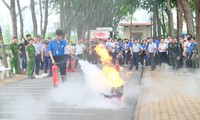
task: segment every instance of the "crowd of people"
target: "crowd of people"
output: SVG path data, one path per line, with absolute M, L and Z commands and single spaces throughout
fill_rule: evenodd
M 72 45 L 71 41 L 63 39 L 63 30 L 56 30 L 56 39 L 49 38 L 46 40 L 38 36 L 32 38 L 30 34 L 26 34 L 26 38 L 21 38 L 19 45 L 17 37 L 14 37 L 12 42 L 9 47 L 11 60 L 10 59 L 10 63 L 11 73 L 17 73 L 20 71 L 16 68 L 20 62 L 18 59 L 19 54 L 22 61 L 20 65 L 23 72 L 27 74 L 29 79 L 35 78 L 33 77 L 35 71 L 35 75 L 39 75 L 41 70 L 44 70 L 44 73 L 48 73 L 52 77 L 52 65 L 56 63 L 59 67 L 63 81 L 66 81 L 66 65 L 68 60 L 70 64 L 73 59 L 83 59 L 88 61 L 93 64 L 97 64 L 100 63 L 100 58 L 96 52 L 95 48 L 99 43 L 106 47 L 112 59 L 112 64 L 118 64 L 121 66 L 128 66 L 131 71 L 134 65 L 136 70 L 142 65 L 151 67 L 151 70 L 155 70 L 156 66 L 160 66 L 164 63 L 169 64 L 175 70 L 183 67 L 194 68 L 198 68 L 198 57 L 197 42 L 196 38 L 189 34 L 181 36 L 178 38 L 168 36 L 167 38 L 162 37 L 159 39 L 154 39 L 150 37 L 144 40 L 140 40 L 134 39 L 130 40 L 126 39 L 113 39 L 109 38 L 106 40 L 100 40 L 96 39 L 90 40 L 85 39 L 83 40 L 79 39 L 77 45 Z M 68 66 L 71 67 L 71 65 Z

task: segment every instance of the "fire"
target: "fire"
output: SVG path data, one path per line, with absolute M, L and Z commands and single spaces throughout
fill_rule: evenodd
M 100 57 L 101 62 L 105 64 L 104 65 L 102 69 L 102 72 L 104 76 L 106 79 L 106 85 L 109 87 L 121 87 L 124 83 L 119 74 L 119 73 L 111 64 L 112 57 L 109 54 L 106 48 L 106 47 L 101 44 L 99 44 L 95 49 L 97 53 Z
M 112 59 L 112 58 L 109 54 L 106 48 L 106 47 L 101 44 L 100 44 L 96 46 L 95 50 L 100 57 L 101 62 L 104 63 L 110 64 L 110 63 Z

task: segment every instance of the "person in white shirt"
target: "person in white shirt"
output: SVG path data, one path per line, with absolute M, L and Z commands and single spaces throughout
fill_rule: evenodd
M 148 45 L 147 52 L 149 59 L 149 61 L 151 65 L 151 70 L 154 70 L 155 68 L 155 62 L 156 48 L 157 48 L 155 43 L 153 42 L 153 38 L 150 38 L 149 44 Z
M 164 39 L 162 38 L 160 41 L 160 43 L 158 47 L 159 53 L 159 55 L 160 65 L 162 65 L 160 64 L 166 62 L 167 56 L 166 52 L 168 48 L 168 45 L 166 44 Z
M 75 54 L 78 58 L 83 59 L 83 50 L 85 49 L 85 45 L 83 43 L 82 45 L 82 40 L 80 40 L 79 40 L 77 45 L 76 43 L 75 50 Z
M 138 63 L 140 59 L 140 56 L 143 50 L 142 46 L 139 44 L 138 43 L 138 39 L 137 41 L 135 38 L 134 43 L 132 46 L 132 51 L 131 49 L 132 55 L 132 62 L 130 67 L 129 70 L 133 70 L 132 69 L 134 63 L 136 67 L 136 70 L 138 70 Z
M 82 42 L 82 40 L 78 40 L 78 44 L 75 45 L 75 54 L 78 58 L 79 59 L 83 59 L 83 52 L 86 47 Z M 76 60 L 76 67 L 77 69 L 78 61 L 78 60 Z
M 38 37 L 34 37 L 34 42 L 33 46 L 34 46 L 36 50 L 35 55 L 35 65 L 36 63 L 35 74 L 38 75 L 39 75 L 40 65 L 40 64 L 42 57 L 41 53 L 42 51 L 42 44 L 39 42 Z

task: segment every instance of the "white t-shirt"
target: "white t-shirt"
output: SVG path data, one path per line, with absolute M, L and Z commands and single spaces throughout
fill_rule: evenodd
M 157 48 L 155 43 L 153 42 L 151 43 L 149 43 L 148 48 L 148 52 L 150 53 L 154 53 L 154 50 Z
M 141 49 L 142 51 L 142 46 L 139 44 L 135 45 L 134 43 L 132 46 L 132 51 L 135 52 L 140 52 Z
M 158 47 L 159 48 L 160 48 L 159 52 L 166 52 L 166 51 L 168 47 L 166 43 L 160 43 Z
M 76 55 L 81 54 L 83 54 L 83 50 L 85 47 L 85 45 L 83 44 L 76 44 L 75 49 L 77 50 L 75 51 Z
M 66 45 L 64 54 L 70 55 L 71 52 L 68 48 L 67 50 L 67 46 Z M 70 45 L 72 46 L 68 46 L 73 52 L 74 50 L 74 46 Z
M 36 43 L 34 43 L 33 46 L 34 46 L 36 51 L 35 54 L 36 55 L 41 54 L 42 48 L 42 44 L 38 42 Z

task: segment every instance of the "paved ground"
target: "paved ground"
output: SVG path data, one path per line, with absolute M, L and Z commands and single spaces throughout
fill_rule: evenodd
M 102 98 L 104 97 L 95 96 L 87 93 L 87 89 L 85 86 L 85 82 L 84 76 L 82 72 L 70 73 L 68 75 L 68 82 L 63 86 L 56 90 L 52 88 L 52 82 L 51 78 L 38 79 L 26 80 L 16 82 L 0 87 L 0 120 L 54 120 L 67 120 L 65 119 L 74 120 L 133 120 L 133 114 L 137 99 L 138 94 L 140 90 L 140 81 L 141 69 L 138 71 L 130 72 L 126 72 L 122 75 L 126 83 L 124 87 L 124 96 L 122 102 Z
M 165 66 L 164 68 L 158 68 L 154 71 L 150 71 L 149 68 L 145 68 L 144 73 L 144 75 L 142 81 L 142 91 L 143 91 L 139 98 L 139 102 L 137 106 L 137 109 L 135 113 L 135 120 L 199 120 L 200 118 L 200 84 L 199 71 L 184 70 L 174 71 L 169 68 L 170 67 Z

